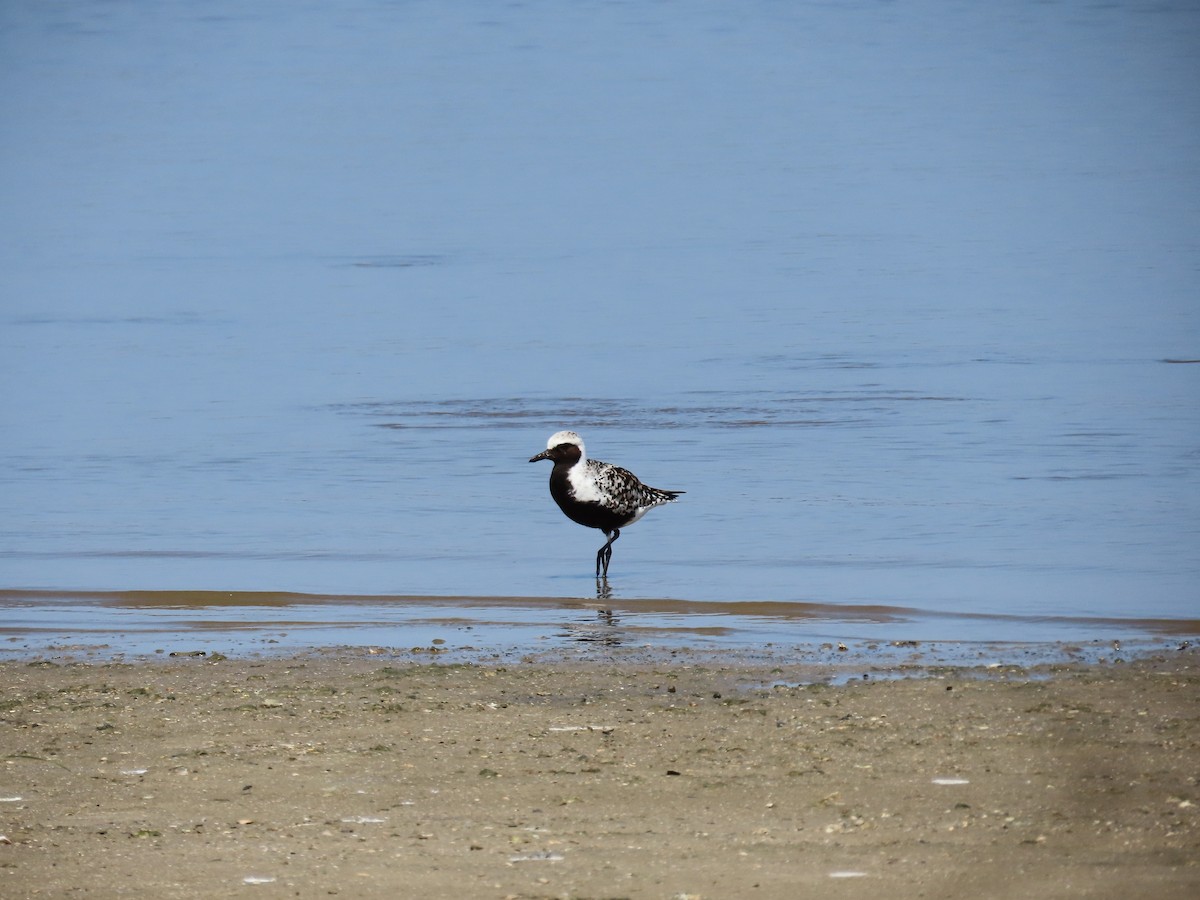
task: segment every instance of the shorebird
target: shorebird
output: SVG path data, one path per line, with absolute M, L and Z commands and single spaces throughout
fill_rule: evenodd
M 626 469 L 587 457 L 583 441 L 576 432 L 560 430 L 549 438 L 546 450 L 532 457 L 530 463 L 549 458 L 554 462 L 549 481 L 551 495 L 565 515 L 576 523 L 601 530 L 607 539 L 596 555 L 596 578 L 606 578 L 612 553 L 612 545 L 620 535 L 620 529 L 633 524 L 654 507 L 675 501 L 683 491 L 671 491 L 648 487 Z

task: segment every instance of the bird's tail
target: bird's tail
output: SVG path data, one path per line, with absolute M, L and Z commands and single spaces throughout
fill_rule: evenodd
M 678 497 L 687 492 L 653 488 L 646 486 L 645 488 L 648 495 L 652 502 L 656 504 L 672 502 L 676 501 Z

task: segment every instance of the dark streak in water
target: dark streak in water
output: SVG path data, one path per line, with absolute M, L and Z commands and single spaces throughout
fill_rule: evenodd
M 967 397 L 922 394 L 918 392 L 867 390 L 794 394 L 726 393 L 727 403 L 713 403 L 710 397 L 693 405 L 674 404 L 666 406 L 643 405 L 630 398 L 583 398 L 569 397 L 534 400 L 508 397 L 434 401 L 370 401 L 332 405 L 334 412 L 388 421 L 372 423 L 382 429 L 510 428 L 555 427 L 565 420 L 580 428 L 616 425 L 662 429 L 844 426 L 870 424 L 871 419 L 857 414 L 862 410 L 887 408 L 901 404 L 967 402 Z M 797 411 L 812 411 L 811 415 L 797 415 Z
M 343 267 L 366 269 L 401 269 L 439 265 L 444 261 L 444 256 L 433 254 L 416 254 L 412 255 L 381 256 L 354 258 L 349 261 L 339 264 Z

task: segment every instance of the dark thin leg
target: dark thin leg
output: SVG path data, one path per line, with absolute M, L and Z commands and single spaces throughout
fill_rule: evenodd
M 607 570 L 607 562 L 605 559 L 605 551 L 610 549 L 611 540 L 609 531 L 603 531 L 608 542 L 599 549 L 596 556 L 596 578 L 600 579 L 602 566 L 604 567 L 605 577 Z
M 612 544 L 619 538 L 620 532 L 618 528 L 611 531 L 605 530 L 604 533 L 608 539 L 606 544 L 598 551 L 596 559 L 596 578 L 602 577 L 607 578 L 607 574 L 612 554 Z

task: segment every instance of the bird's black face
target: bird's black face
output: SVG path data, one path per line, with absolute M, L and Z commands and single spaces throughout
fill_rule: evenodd
M 548 449 L 530 458 L 529 463 L 545 459 L 550 459 L 556 463 L 563 461 L 573 464 L 580 459 L 581 453 L 580 449 L 576 444 L 564 443 Z

